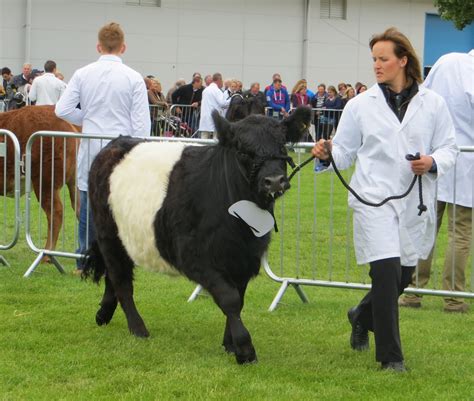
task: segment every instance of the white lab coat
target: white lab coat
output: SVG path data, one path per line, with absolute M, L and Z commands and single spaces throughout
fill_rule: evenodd
M 452 117 L 456 134 L 456 142 L 458 146 L 474 146 L 474 49 L 467 53 L 451 53 L 441 57 L 434 65 L 425 81 L 424 86 L 431 89 L 442 96 L 445 100 Z M 458 156 L 455 167 L 438 181 L 438 200 L 467 207 L 473 208 L 474 158 L 474 153 L 461 152 Z M 454 175 L 456 175 L 456 193 L 454 189 Z
M 221 115 L 224 116 L 225 112 L 229 105 L 230 101 L 219 88 L 216 83 L 212 82 L 209 86 L 205 88 L 202 95 L 201 108 L 201 113 L 200 120 L 199 131 L 203 131 L 214 132 L 215 128 L 214 122 L 212 118 L 212 112 L 217 109 Z
M 120 135 L 139 136 L 149 136 L 151 124 L 147 93 L 144 81 L 140 74 L 124 64 L 119 56 L 111 55 L 102 55 L 99 60 L 76 71 L 72 77 L 63 95 L 56 105 L 55 111 L 57 116 L 73 124 L 82 126 L 82 132 L 88 134 L 97 134 L 115 137 Z M 106 145 L 108 141 L 92 139 L 90 140 L 81 140 L 78 155 L 78 188 L 82 191 L 88 191 L 88 175 L 91 163 L 102 147 Z M 80 102 L 81 109 L 76 108 Z
M 389 106 L 377 83 L 364 93 L 359 95 L 348 103 L 343 112 L 333 143 L 332 153 L 337 167 L 344 170 L 355 162 L 355 169 L 350 185 L 365 199 L 372 202 L 379 202 L 386 197 L 403 193 L 408 187 L 413 177 L 410 162 L 406 160 L 405 155 L 418 152 L 422 155 L 431 155 L 437 163 L 437 174 L 429 173 L 423 175 L 423 198 L 428 210 L 419 217 L 417 208 L 419 201 L 417 184 L 406 198 L 389 202 L 378 208 L 366 206 L 349 194 L 349 205 L 354 211 L 354 238 L 356 258 L 359 264 L 392 257 L 400 257 L 403 266 L 415 266 L 419 258 L 426 259 L 434 242 L 436 218 L 434 204 L 436 178 L 444 175 L 454 164 L 457 153 L 454 134 L 454 128 L 445 103 L 441 97 L 430 90 L 420 87 L 418 92 L 411 100 L 401 124 Z
M 29 99 L 32 101 L 36 101 L 36 105 L 52 105 L 56 104 L 61 96 L 64 92 L 66 88 L 66 84 L 62 81 L 55 77 L 54 73 L 46 73 L 42 75 L 35 78 L 29 92 Z

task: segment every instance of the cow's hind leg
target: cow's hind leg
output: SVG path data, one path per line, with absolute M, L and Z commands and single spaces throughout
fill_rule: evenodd
M 101 306 L 96 315 L 96 323 L 100 326 L 106 324 L 110 322 L 116 309 L 118 303 L 114 288 L 110 280 L 106 274 L 105 279 L 105 289 L 104 294 L 102 300 L 100 304 Z
M 148 337 L 149 333 L 135 305 L 133 297 L 133 272 L 134 264 L 122 244 L 119 238 L 115 237 L 114 239 L 99 239 L 98 243 L 106 266 L 106 274 L 113 288 L 108 291 L 114 290 L 116 298 L 120 304 L 126 316 L 130 332 L 137 337 Z M 110 314 L 112 303 L 108 302 L 106 308 Z M 96 314 L 103 316 L 103 305 Z M 105 299 L 107 295 L 107 301 L 110 301 L 106 286 L 106 293 L 103 294 Z
M 226 349 L 235 353 L 236 360 L 239 364 L 255 362 L 257 358 L 252 342 L 250 334 L 244 325 L 241 319 L 240 314 L 243 303 L 239 290 L 235 287 L 231 285 L 221 277 L 214 277 L 207 285 L 203 284 L 206 289 L 213 297 L 215 301 L 226 316 L 227 320 L 226 325 L 226 332 L 229 331 L 230 335 L 225 336 L 224 340 L 228 342 L 231 335 L 233 348 L 229 343 Z

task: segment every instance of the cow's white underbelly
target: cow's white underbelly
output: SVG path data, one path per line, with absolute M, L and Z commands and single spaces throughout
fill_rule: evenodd
M 180 158 L 185 146 L 183 143 L 157 142 L 145 142 L 134 147 L 115 168 L 110 177 L 110 187 L 109 204 L 118 229 L 119 236 L 132 260 L 138 265 L 163 272 L 171 272 L 169 266 L 160 256 L 156 247 L 153 223 L 157 212 L 162 206 L 166 193 L 169 175 L 174 165 Z

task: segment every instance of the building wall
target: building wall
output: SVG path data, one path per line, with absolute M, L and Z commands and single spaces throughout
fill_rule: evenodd
M 254 80 L 267 85 L 273 72 L 281 72 L 285 84 L 291 88 L 302 75 L 304 0 L 162 0 L 162 7 L 141 7 L 126 5 L 126 0 L 31 0 L 30 50 L 28 55 L 26 35 L 26 18 L 27 0 L 0 0 L 0 64 L 19 72 L 24 61 L 29 61 L 37 68 L 42 68 L 46 59 L 54 59 L 68 80 L 76 69 L 98 58 L 95 47 L 98 28 L 108 21 L 118 21 L 125 30 L 128 48 L 123 60 L 144 75 L 153 74 L 161 80 L 166 91 L 177 78 L 183 77 L 188 81 L 195 70 L 204 74 L 221 71 L 224 76 L 242 79 L 246 87 Z M 423 53 L 425 12 L 434 12 L 431 0 L 348 0 L 347 20 L 325 20 L 319 18 L 319 0 L 310 0 L 310 24 L 307 78 L 313 90 L 317 83 L 336 84 L 341 81 L 373 83 L 370 52 L 368 46 L 370 35 L 395 25 L 408 35 L 421 57 Z

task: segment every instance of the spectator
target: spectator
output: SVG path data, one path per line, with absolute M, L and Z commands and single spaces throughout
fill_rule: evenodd
M 177 89 L 186 84 L 186 82 L 183 78 L 179 78 L 181 79 L 177 80 L 172 88 L 170 88 L 166 96 L 166 100 L 168 104 L 172 104 L 173 103 L 172 99 L 172 95 Z
M 188 105 L 191 107 L 176 109 L 176 114 L 181 116 L 182 119 L 190 128 L 194 133 L 199 125 L 199 109 L 201 105 L 203 89 L 202 86 L 202 78 L 196 75 L 193 79 L 191 84 L 187 84 L 182 86 L 175 91 L 172 96 L 172 100 L 173 104 Z
M 316 140 L 323 138 L 323 132 L 325 132 L 325 120 L 324 115 L 322 111 L 324 104 L 327 98 L 326 86 L 323 82 L 318 85 L 317 91 L 315 95 L 312 100 L 311 104 L 314 109 L 316 109 L 314 113 L 314 121 Z
M 295 107 L 302 106 L 306 106 L 310 105 L 310 99 L 308 95 L 307 94 L 307 85 L 306 80 L 299 80 L 294 87 L 290 98 L 292 107 L 297 108 Z
M 2 77 L 2 86 L 5 90 L 6 91 L 9 86 L 11 87 L 13 77 L 11 71 L 8 67 L 3 67 L 1 71 Z
M 343 98 L 346 92 L 348 87 L 347 86 L 345 83 L 339 83 L 338 86 L 338 95 L 342 98 Z
M 355 92 L 354 88 L 350 87 L 348 87 L 343 97 L 342 96 L 343 108 L 344 108 L 348 102 L 349 101 L 355 97 Z
M 64 92 L 67 84 L 55 77 L 56 67 L 56 63 L 51 60 L 47 60 L 44 66 L 44 74 L 35 78 L 34 79 L 28 96 L 31 102 L 36 102 L 36 105 L 55 105 Z
M 204 79 L 205 87 L 207 87 L 213 82 L 212 79 L 212 75 L 206 75 Z
M 212 116 L 212 111 L 217 110 L 221 115 L 225 115 L 225 111 L 228 107 L 230 102 L 230 98 L 226 99 L 221 89 L 223 85 L 222 75 L 216 72 L 213 76 L 213 81 L 209 87 L 205 88 L 202 95 L 201 114 L 199 129 L 202 139 L 212 139 L 215 134 L 215 125 Z
M 359 93 L 359 89 L 363 84 L 360 82 L 356 82 L 356 85 L 355 83 L 354 88 L 357 95 Z
M 249 99 L 254 98 L 264 109 L 266 106 L 266 99 L 264 94 L 260 90 L 260 84 L 257 82 L 253 82 L 255 83 L 252 83 L 249 90 L 244 92 L 243 94 L 244 98 Z
M 327 111 L 324 111 L 319 122 L 323 125 L 322 138 L 329 139 L 331 136 L 333 129 L 337 127 L 340 115 L 340 111 L 343 107 L 342 99 L 338 96 L 337 92 L 334 86 L 329 86 L 327 92 L 327 96 L 325 100 L 323 105 L 323 109 L 327 109 Z
M 29 63 L 24 63 L 22 69 L 22 73 L 13 77 L 13 84 L 19 91 L 21 87 L 23 87 L 29 83 L 29 79 L 32 71 L 32 65 Z
M 362 93 L 366 91 L 367 91 L 367 86 L 365 84 L 361 84 L 358 89 L 356 93 L 357 93 L 357 95 Z
M 148 96 L 148 100 L 150 107 L 151 124 L 151 128 L 153 135 L 157 136 L 161 136 L 162 128 L 160 117 L 161 115 L 165 114 L 168 108 L 168 105 L 162 91 L 161 83 L 155 78 L 151 78 L 153 79 L 149 79 L 150 83 L 149 89 L 147 90 Z
M 280 74 L 278 73 L 274 73 L 272 77 L 272 84 L 271 84 L 266 87 L 265 86 L 264 93 L 266 97 L 267 95 L 267 93 L 269 89 L 273 87 L 273 82 L 275 79 L 279 79 L 281 83 L 282 81 L 282 79 Z M 288 89 L 283 85 L 281 85 L 282 88 L 286 90 Z
M 235 79 L 230 79 L 226 81 L 228 86 L 227 89 L 224 90 L 224 98 L 226 99 L 231 98 L 233 94 L 237 93 L 238 87 L 238 81 Z
M 56 115 L 75 125 L 82 126 L 82 133 L 88 133 L 115 136 L 119 134 L 135 136 L 150 136 L 150 118 L 146 88 L 143 79 L 140 74 L 124 64 L 120 56 L 125 52 L 126 48 L 123 31 L 118 23 L 109 23 L 102 27 L 98 34 L 97 50 L 101 55 L 97 61 L 77 70 L 73 75 L 63 95 L 56 106 Z M 90 214 L 88 202 L 88 176 L 90 165 L 104 143 L 100 140 L 82 140 L 80 142 L 78 158 L 78 186 L 80 197 L 79 248 L 78 253 L 84 254 L 95 235 L 94 230 L 93 218 Z M 78 266 L 79 273 L 83 266 L 79 261 Z M 76 108 L 80 101 L 81 109 Z
M 290 109 L 290 98 L 287 89 L 283 88 L 281 79 L 277 77 L 274 79 L 273 84 L 269 89 L 266 95 L 267 104 L 272 110 L 273 116 L 279 118 L 286 117 Z
M 238 93 L 242 94 L 243 92 L 243 85 L 242 81 L 238 80 L 237 81 L 237 88 L 236 93 Z
M 335 163 L 340 169 L 349 168 L 355 161 L 355 169 L 350 183 L 361 197 L 376 203 L 401 188 L 406 188 L 412 179 L 412 174 L 423 176 L 423 193 L 428 205 L 427 213 L 418 216 L 419 197 L 414 194 L 382 207 L 368 207 L 349 194 L 349 204 L 353 210 L 355 251 L 358 264 L 369 263 L 372 285 L 370 290 L 358 305 L 348 311 L 348 318 L 352 328 L 350 342 L 352 349 L 361 351 L 369 347 L 368 330 L 373 331 L 375 336 L 376 360 L 381 363 L 381 369 L 403 372 L 405 368 L 399 332 L 398 297 L 410 282 L 418 259 L 427 257 L 433 243 L 435 228 L 431 218 L 434 212 L 434 205 L 431 199 L 435 196 L 436 178 L 441 176 L 454 165 L 457 153 L 452 122 L 446 104 L 440 96 L 418 85 L 422 80 L 419 60 L 408 38 L 394 28 L 390 28 L 382 34 L 373 36 L 370 45 L 377 83 L 365 95 L 357 97 L 348 104 L 344 112 L 333 142 L 329 143 Z M 313 155 L 318 158 L 327 159 L 324 140 L 320 140 L 313 150 Z M 420 159 L 407 161 L 405 156 L 417 151 L 421 153 Z M 402 107 L 396 107 L 401 99 Z
M 469 256 L 472 233 L 472 216 L 474 172 L 474 154 L 461 152 L 457 158 L 456 169 L 452 169 L 438 181 L 437 202 L 437 229 L 441 226 L 443 215 L 447 212 L 448 222 L 448 244 L 445 255 L 442 288 L 447 291 L 465 291 L 465 273 Z M 471 146 L 474 142 L 473 118 L 474 114 L 474 49 L 467 54 L 457 53 L 451 53 L 441 57 L 431 69 L 423 85 L 433 90 L 445 99 L 454 123 L 457 144 L 463 146 Z M 432 250 L 427 260 L 419 260 L 418 265 L 418 272 L 413 277 L 413 283 L 422 288 L 429 282 L 433 251 Z M 447 296 L 444 300 L 444 312 L 467 312 L 470 305 L 457 298 Z M 407 294 L 399 302 L 400 306 L 421 307 L 421 296 Z M 454 173 L 456 178 L 455 184 L 456 194 L 454 188 Z

